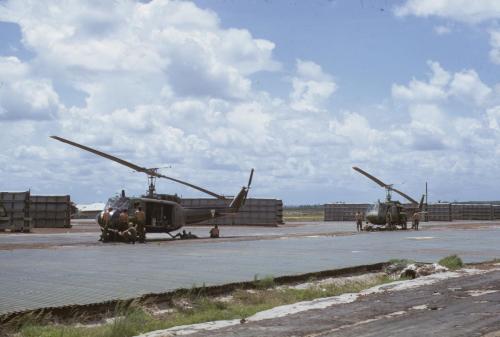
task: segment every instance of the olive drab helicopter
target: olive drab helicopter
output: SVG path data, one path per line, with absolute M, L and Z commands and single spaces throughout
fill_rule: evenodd
M 423 213 L 424 194 L 419 203 L 414 199 L 393 187 L 393 185 L 386 184 L 377 178 L 363 170 L 357 167 L 353 167 L 354 170 L 369 178 L 380 186 L 386 189 L 386 199 L 383 203 L 380 200 L 376 203 L 370 206 L 365 215 L 365 219 L 367 223 L 366 230 L 383 229 L 394 230 L 400 228 L 406 230 L 409 216 L 415 213 Z M 393 201 L 391 197 L 391 192 L 395 192 L 411 202 L 411 206 L 402 205 L 399 201 Z
M 251 170 L 247 186 L 242 187 L 238 194 L 230 200 L 223 196 L 203 188 L 175 178 L 169 177 L 158 172 L 158 168 L 147 168 L 139 166 L 119 158 L 91 148 L 57 136 L 51 136 L 51 138 L 87 151 L 108 159 L 147 175 L 149 187 L 146 195 L 139 197 L 127 197 L 124 191 L 119 195 L 109 199 L 103 211 L 98 215 L 97 219 L 103 233 L 102 241 L 126 241 L 127 237 L 119 234 L 123 231 L 120 224 L 120 212 L 126 211 L 132 215 L 139 207 L 144 210 L 145 220 L 144 228 L 146 233 L 166 233 L 173 237 L 170 233 L 179 229 L 185 225 L 192 224 L 230 214 L 237 213 L 245 203 L 252 181 L 254 169 Z M 199 207 L 185 207 L 181 205 L 181 199 L 178 195 L 162 194 L 156 193 L 155 183 L 157 178 L 167 179 L 187 186 L 212 196 L 225 202 L 225 206 Z M 108 223 L 104 223 L 103 216 L 107 211 Z

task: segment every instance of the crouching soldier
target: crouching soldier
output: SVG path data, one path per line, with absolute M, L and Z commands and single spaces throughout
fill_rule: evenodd
M 135 243 L 137 240 L 137 230 L 135 226 L 134 225 L 130 225 L 128 229 L 120 232 L 120 236 L 123 242 L 130 243 L 135 244 Z
M 210 233 L 210 238 L 219 238 L 220 235 L 218 226 L 217 224 L 210 230 L 209 235 Z

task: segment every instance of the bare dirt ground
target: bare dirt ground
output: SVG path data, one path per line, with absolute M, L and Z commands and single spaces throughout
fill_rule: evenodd
M 387 291 L 361 296 L 355 302 L 329 306 L 328 308 L 310 310 L 275 318 L 235 325 L 215 330 L 195 333 L 189 336 L 240 336 L 244 337 L 257 336 L 305 336 L 309 337 L 330 336 L 356 337 L 383 336 L 500 336 L 500 273 L 497 263 L 496 270 L 486 273 L 446 279 L 436 283 L 399 291 Z M 491 265 L 482 267 L 491 269 Z M 166 334 L 157 336 L 171 336 Z

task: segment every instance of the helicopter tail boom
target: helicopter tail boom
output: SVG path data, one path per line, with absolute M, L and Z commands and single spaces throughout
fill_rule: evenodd
M 248 192 L 249 192 L 253 177 L 254 169 L 251 169 L 249 180 L 247 186 L 241 188 L 240 192 L 237 194 L 231 202 L 229 206 L 231 212 L 238 212 L 240 208 L 244 205 L 247 198 Z

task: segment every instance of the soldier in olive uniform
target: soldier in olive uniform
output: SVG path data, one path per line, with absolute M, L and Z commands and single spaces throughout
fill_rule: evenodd
M 135 242 L 137 239 L 137 230 L 135 226 L 135 225 L 130 224 L 129 228 L 127 230 L 120 232 L 120 236 L 124 242 L 135 244 Z
M 135 215 L 137 227 L 137 231 L 138 241 L 142 243 L 146 242 L 145 241 L 146 236 L 145 229 L 145 220 L 146 220 L 145 216 L 145 212 L 143 211 L 141 206 L 139 206 L 135 212 Z
M 210 238 L 219 238 L 220 234 L 219 229 L 217 224 L 210 230 L 209 235 L 210 233 Z
M 419 212 L 415 212 L 413 215 L 413 221 L 412 228 L 416 230 L 420 229 L 419 228 L 420 217 L 420 213 Z
M 355 216 L 357 231 L 362 231 L 362 226 L 363 216 L 361 212 L 356 212 Z
M 120 213 L 119 215 L 119 219 L 118 230 L 120 231 L 124 231 L 128 229 L 129 225 L 129 218 L 128 211 L 127 209 L 123 209 Z
M 98 240 L 103 242 L 107 242 L 109 238 L 109 235 L 108 230 L 111 218 L 111 213 L 113 209 L 114 208 L 110 207 L 108 209 L 103 212 L 102 217 L 101 236 L 102 237 Z

